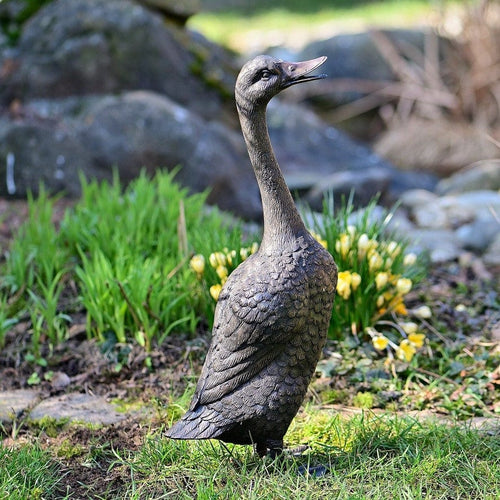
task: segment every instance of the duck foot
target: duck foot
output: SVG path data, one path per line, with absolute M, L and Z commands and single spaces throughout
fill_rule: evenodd
M 268 456 L 273 459 L 277 458 L 283 454 L 283 440 L 266 440 L 266 442 L 257 442 L 255 445 L 255 450 L 261 459 L 262 457 Z

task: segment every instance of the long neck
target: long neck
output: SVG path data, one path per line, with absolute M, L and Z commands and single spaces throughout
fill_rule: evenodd
M 270 140 L 266 122 L 266 106 L 261 106 L 243 110 L 238 106 L 240 121 L 243 134 L 247 147 L 249 156 L 254 170 L 261 194 L 263 210 L 264 228 L 262 247 L 281 245 L 284 241 L 297 236 L 305 231 L 305 227 L 292 198 L 274 154 Z

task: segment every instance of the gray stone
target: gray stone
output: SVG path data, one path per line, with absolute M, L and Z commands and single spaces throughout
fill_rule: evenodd
M 4 63 L 4 77 L 0 86 L 0 97 L 6 104 L 17 98 L 23 101 L 37 97 L 60 97 L 74 95 L 103 94 L 135 89 L 153 90 L 165 94 L 185 106 L 208 118 L 222 113 L 225 105 L 233 110 L 234 106 L 226 98 L 232 91 L 236 68 L 228 79 L 224 73 L 230 64 L 231 57 L 221 55 L 224 51 L 176 26 L 166 24 L 162 16 L 129 0 L 56 0 L 41 8 L 25 25 L 19 41 L 18 54 L 7 69 Z M 204 75 L 205 62 L 219 59 L 218 75 Z M 231 81 L 230 88 L 225 87 L 227 81 Z
M 500 269 L 500 232 L 497 233 L 482 257 L 483 262 L 488 266 L 497 267 Z
M 411 189 L 401 195 L 400 199 L 401 205 L 407 208 L 411 209 L 424 204 L 433 204 L 437 203 L 438 197 L 437 195 L 427 190 L 423 189 Z
M 373 34 L 369 32 L 351 34 L 340 34 L 326 40 L 315 41 L 306 46 L 300 55 L 301 59 L 308 59 L 316 57 L 321 54 L 329 57 L 322 67 L 324 72 L 332 79 L 338 79 L 357 80 L 366 84 L 368 81 L 383 82 L 394 81 L 396 77 L 391 66 L 391 62 L 384 57 L 374 41 Z M 404 54 L 411 50 L 423 51 L 427 34 L 423 31 L 395 29 L 396 30 L 382 30 L 382 34 L 390 40 L 397 52 Z M 337 91 L 333 89 L 325 96 L 322 92 L 321 101 L 327 101 L 329 105 L 337 105 L 352 101 L 361 97 L 364 93 L 356 89 L 352 82 L 350 87 Z M 443 39 L 439 40 L 442 55 L 447 45 Z
M 421 204 L 413 208 L 413 218 L 417 226 L 424 228 L 433 228 L 435 229 L 448 227 L 448 218 L 445 210 L 440 207 L 439 203 L 435 203 L 433 204 Z
M 468 218 L 459 214 L 466 212 L 473 215 L 476 218 L 484 217 L 485 218 L 496 218 L 500 212 L 500 193 L 495 191 L 487 190 L 479 190 L 453 195 L 448 195 L 440 198 L 439 203 L 448 213 L 450 218 L 454 217 L 460 220 L 468 221 Z
M 377 194 L 381 194 L 386 202 L 394 202 L 402 191 L 415 187 L 435 185 L 429 176 L 413 176 L 396 170 L 393 165 L 382 159 L 369 148 L 358 141 L 352 139 L 346 134 L 322 121 L 317 115 L 302 106 L 285 103 L 278 100 L 271 102 L 268 108 L 269 133 L 277 157 L 284 174 L 292 190 L 297 189 L 302 192 L 308 202 L 317 210 L 321 208 L 323 193 L 331 191 L 339 202 L 342 195 L 349 195 L 351 189 L 355 188 L 356 202 L 364 205 Z
M 331 192 L 335 194 L 337 200 L 341 200 L 343 196 L 347 199 L 353 190 L 353 202 L 357 205 L 363 206 L 368 204 L 375 195 L 386 192 L 390 182 L 391 177 L 390 172 L 381 170 L 377 168 L 367 168 L 363 172 L 355 171 L 345 171 L 338 172 L 325 176 L 310 189 L 305 198 L 308 204 L 312 207 L 319 210 L 322 205 L 323 198 L 326 194 Z
M 54 372 L 50 380 L 51 385 L 53 389 L 57 390 L 61 390 L 68 386 L 71 382 L 70 378 L 67 374 L 63 372 L 57 371 L 58 372 Z
M 149 92 L 138 91 L 104 98 L 88 108 L 82 118 L 81 140 L 85 149 L 92 152 L 92 163 L 98 167 L 109 169 L 113 164 L 117 167 L 122 179 L 126 182 L 136 177 L 142 167 L 151 172 L 160 167 L 170 169 L 177 166 L 181 167 L 176 179 L 193 190 L 200 191 L 210 188 L 209 202 L 217 203 L 220 207 L 248 218 L 258 217 L 261 210 L 260 199 L 256 182 L 240 135 L 215 122 L 206 123 L 196 115 L 181 107 L 165 97 Z
M 479 217 L 472 222 L 461 226 L 456 231 L 456 235 L 463 248 L 480 252 L 484 252 L 500 232 L 500 221 L 496 222 L 490 218 Z
M 465 168 L 460 170 L 449 177 L 441 180 L 436 187 L 436 192 L 441 195 L 448 194 L 456 194 L 470 191 L 485 190 L 500 190 L 500 160 L 483 160 L 472 164 Z
M 39 391 L 29 389 L 25 390 L 16 390 L 0 392 L 0 423 L 12 422 L 22 413 L 34 405 L 39 400 Z
M 104 398 L 87 394 L 75 393 L 71 393 L 56 397 L 52 397 L 43 401 L 34 408 L 30 413 L 30 418 L 35 421 L 47 417 L 53 418 L 57 420 L 67 419 L 71 422 L 81 422 L 91 424 L 98 424 L 107 425 L 119 422 L 125 419 L 126 415 L 118 412 L 115 406 L 107 402 Z
M 412 242 L 407 250 L 419 254 L 424 251 L 429 252 L 430 258 L 433 263 L 441 263 L 453 260 L 459 257 L 462 251 L 459 240 L 453 231 L 444 229 L 415 229 L 410 236 Z
M 0 195 L 22 197 L 26 196 L 28 190 L 37 193 L 41 182 L 52 192 L 63 192 L 71 196 L 79 195 L 79 185 L 78 172 L 83 171 L 92 177 L 91 166 L 91 156 L 78 139 L 74 130 L 69 130 L 49 122 L 6 122 L 2 120 L 0 124 L 0 158 L 5 160 L 0 162 Z

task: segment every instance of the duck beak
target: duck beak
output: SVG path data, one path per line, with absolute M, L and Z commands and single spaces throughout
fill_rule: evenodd
M 280 62 L 283 76 L 282 79 L 282 88 L 287 88 L 293 85 L 304 82 L 312 81 L 325 78 L 326 74 L 313 75 L 309 74 L 325 62 L 327 58 L 326 56 L 321 56 L 321 57 L 310 60 L 299 62 L 288 62 L 284 61 Z

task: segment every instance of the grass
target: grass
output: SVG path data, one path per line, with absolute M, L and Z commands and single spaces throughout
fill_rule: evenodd
M 308 442 L 310 448 L 301 457 L 288 456 L 281 461 L 259 460 L 250 447 L 222 445 L 217 442 L 184 442 L 165 439 L 160 430 L 147 432 L 141 445 L 137 448 L 120 447 L 111 451 L 91 438 L 77 453 L 66 454 L 73 445 L 65 439 L 56 445 L 46 438 L 43 451 L 37 443 L 9 450 L 0 446 L 0 498 L 53 498 L 50 493 L 58 490 L 63 493 L 56 498 L 71 498 L 76 488 L 76 477 L 65 477 L 68 462 L 75 471 L 84 464 L 93 479 L 87 483 L 86 498 L 154 499 L 165 498 L 191 499 L 234 498 L 258 499 L 319 498 L 422 499 L 496 499 L 500 494 L 500 442 L 497 436 L 465 427 L 445 425 L 429 420 L 418 421 L 408 417 L 380 416 L 367 412 L 347 418 L 316 407 L 306 407 L 294 421 L 286 437 L 289 447 Z M 103 481 L 117 476 L 121 479 L 115 483 Z
M 294 47 L 297 43 L 320 38 L 327 38 L 339 31 L 364 29 L 369 26 L 414 26 L 417 20 L 423 21 L 428 20 L 436 9 L 436 3 L 425 0 L 389 0 L 373 2 L 329 2 L 325 1 L 303 2 L 273 2 L 271 7 L 267 1 L 250 8 L 230 9 L 217 12 L 202 12 L 189 19 L 189 27 L 199 31 L 215 42 L 226 46 L 236 51 L 245 51 L 258 39 L 262 49 L 266 45 L 283 45 Z M 441 2 L 438 6 L 447 5 L 453 2 Z
M 200 320 L 213 305 L 208 303 L 187 263 L 194 247 L 206 252 L 210 246 L 224 241 L 241 246 L 241 231 L 238 221 L 229 222 L 216 210 L 207 211 L 204 207 L 205 194 L 190 195 L 173 181 L 174 173 L 159 173 L 152 180 L 142 175 L 123 190 L 117 177 L 111 184 L 82 181 L 82 197 L 57 225 L 53 219 L 55 201 L 42 188 L 37 199 L 30 197 L 28 201 L 29 212 L 27 221 L 21 226 L 5 256 L 0 279 L 0 346 L 4 345 L 9 332 L 17 323 L 24 322 L 30 329 L 29 350 L 36 360 L 64 341 L 75 316 L 84 312 L 87 318 L 87 333 L 101 342 L 137 343 L 149 351 L 154 343 L 160 344 L 173 332 L 194 333 Z
M 13 449 L 0 445 L 0 498 L 17 500 L 50 498 L 57 490 L 61 478 L 59 474 L 59 466 L 48 451 L 42 450 L 39 444 L 27 444 L 21 447 Z

